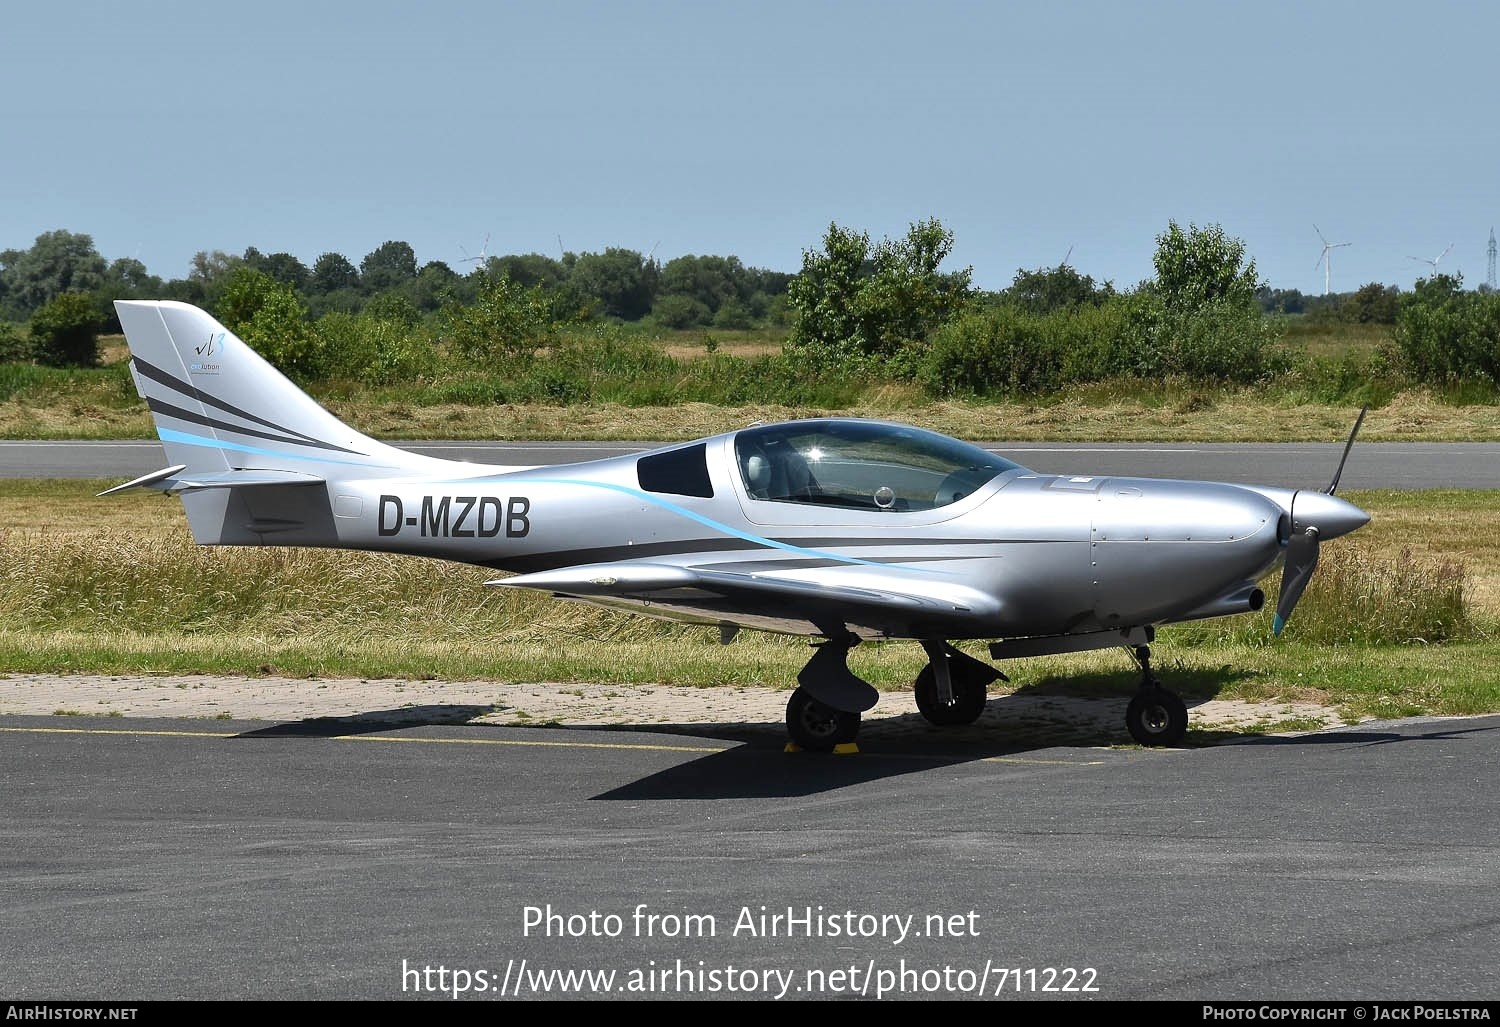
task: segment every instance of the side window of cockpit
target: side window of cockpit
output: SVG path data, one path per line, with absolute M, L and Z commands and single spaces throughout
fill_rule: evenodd
M 939 485 L 932 503 L 934 507 L 942 507 L 962 500 L 995 477 L 996 470 L 992 465 L 981 467 L 971 467 L 954 471 L 946 476 Z
M 712 498 L 714 494 L 708 471 L 706 457 L 706 443 L 699 444 L 641 457 L 637 462 L 638 479 L 641 489 L 652 492 L 703 498 Z
M 748 496 L 753 499 L 800 503 L 817 502 L 819 497 L 818 486 L 805 459 L 790 442 L 784 439 L 740 439 L 736 445 L 741 473 Z

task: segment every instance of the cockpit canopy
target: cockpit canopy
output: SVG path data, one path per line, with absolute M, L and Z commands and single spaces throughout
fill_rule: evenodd
M 879 421 L 816 419 L 749 428 L 735 435 L 735 452 L 745 488 L 752 499 L 882 511 L 904 512 L 928 510 L 956 503 L 1000 474 L 1026 468 L 974 445 L 922 429 Z

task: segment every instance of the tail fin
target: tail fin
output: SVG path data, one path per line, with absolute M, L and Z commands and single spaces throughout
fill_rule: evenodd
M 434 462 L 369 438 L 339 421 L 205 311 L 180 301 L 119 301 L 115 305 L 128 342 L 135 386 L 151 412 L 169 464 L 183 470 L 148 484 L 175 489 L 199 482 L 209 488 L 229 472 L 268 471 L 267 481 L 310 482 L 357 472 L 364 477 L 406 473 Z M 222 484 L 250 484 L 255 475 L 238 474 Z
M 319 405 L 204 310 L 176 301 L 115 301 L 127 339 L 135 387 L 151 411 L 169 466 L 106 491 L 150 487 L 180 495 L 196 542 L 208 545 L 335 545 L 338 539 L 333 512 L 334 485 L 340 480 L 406 476 L 416 472 L 445 472 L 460 465 L 387 446 L 354 430 Z

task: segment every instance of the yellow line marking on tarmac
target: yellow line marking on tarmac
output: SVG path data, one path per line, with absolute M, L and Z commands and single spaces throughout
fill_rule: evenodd
M 234 738 L 238 732 L 205 732 L 137 729 L 73 728 L 37 728 L 1 727 L 0 732 L 13 733 L 80 734 L 107 734 L 130 735 L 174 736 L 218 738 Z
M 640 743 L 603 743 L 526 740 L 393 737 L 370 735 L 333 735 L 325 735 L 329 740 L 422 743 L 612 749 L 694 752 L 714 752 L 725 751 L 733 746 L 680 746 Z M 229 739 L 247 737 L 247 732 L 214 732 L 131 729 L 84 728 L 37 728 L 3 727 L 0 732 L 17 733 L 136 735 L 143 736 L 172 736 Z M 282 734 L 262 734 L 259 738 L 292 737 L 318 737 L 287 732 Z
M 432 738 L 349 734 L 320 736 L 337 741 L 345 741 L 580 748 L 674 752 L 725 752 L 740 746 L 676 745 L 640 743 L 617 743 L 465 738 Z M 0 733 L 71 734 L 98 734 L 229 739 L 248 737 L 247 732 L 218 732 L 175 730 L 122 729 L 95 727 L 49 728 L 0 727 Z M 1107 762 L 1100 760 L 1045 759 L 1002 756 L 981 757 L 974 761 L 962 756 L 908 753 L 885 753 L 874 751 L 865 754 L 887 759 L 908 759 L 929 762 L 976 762 L 1058 766 L 1097 766 Z M 260 738 L 287 737 L 321 737 L 289 733 L 282 734 L 263 734 Z
M 636 743 L 604 743 L 498 739 L 422 738 L 367 735 L 332 735 L 335 740 L 350 741 L 482 745 L 609 749 L 688 752 L 716 752 L 725 751 L 735 746 L 695 746 Z

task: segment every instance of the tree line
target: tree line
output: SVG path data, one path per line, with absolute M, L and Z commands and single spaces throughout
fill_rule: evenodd
M 309 267 L 288 252 L 197 253 L 185 278 L 163 281 L 132 258 L 105 262 L 89 236 L 61 230 L 40 235 L 29 249 L 0 251 L 0 360 L 86 366 L 98 362 L 97 333 L 114 330 L 113 299 L 178 298 L 204 306 L 296 379 L 307 381 L 344 379 L 374 384 L 496 375 L 533 382 L 532 394 L 564 401 L 596 397 L 605 367 L 684 386 L 691 375 L 718 374 L 715 396 L 740 394 L 756 378 L 805 392 L 808 383 L 908 379 L 933 396 L 996 396 L 1052 392 L 1071 385 L 1114 380 L 1256 384 L 1311 372 L 1279 341 L 1285 317 L 1392 325 L 1392 346 L 1310 371 L 1339 388 L 1398 388 L 1404 381 L 1495 387 L 1500 378 L 1500 296 L 1463 290 L 1461 278 L 1437 274 L 1405 292 L 1373 282 L 1348 295 L 1313 297 L 1268 287 L 1240 242 L 1217 225 L 1170 225 L 1155 238 L 1154 277 L 1127 290 L 1097 281 L 1068 265 L 1018 270 L 1009 288 L 989 293 L 972 286 L 972 269 L 946 269 L 955 235 L 934 218 L 891 240 L 832 223 L 795 274 L 746 267 L 734 256 L 683 256 L 664 263 L 624 247 L 552 258 L 537 253 L 484 258 L 465 274 L 438 260 L 419 265 L 410 244 L 389 240 L 356 263 L 337 253 L 324 253 Z M 690 374 L 635 347 L 641 330 L 776 328 L 786 337 L 780 363 L 738 364 L 723 359 Z
M 67 292 L 89 295 L 107 320 L 113 299 L 177 299 L 214 309 L 237 271 L 254 270 L 294 290 L 315 318 L 332 311 L 357 313 L 374 298 L 393 294 L 406 300 L 420 313 L 431 314 L 445 305 L 473 303 L 485 281 L 502 276 L 525 287 L 539 286 L 548 294 L 556 315 L 565 319 L 612 318 L 635 322 L 651 315 L 666 328 L 741 328 L 786 318 L 783 298 L 792 274 L 747 267 L 735 256 L 681 256 L 663 264 L 634 250 L 611 247 L 602 252 L 489 256 L 465 274 L 438 260 L 420 264 L 409 242 L 388 240 L 355 263 L 341 253 L 325 252 L 309 266 L 288 252 L 263 253 L 253 245 L 237 256 L 216 250 L 195 253 L 185 278 L 167 279 L 151 274 L 139 259 L 104 260 L 88 234 L 59 230 L 39 235 L 29 249 L 0 250 L 0 320 L 23 324 L 46 303 Z

